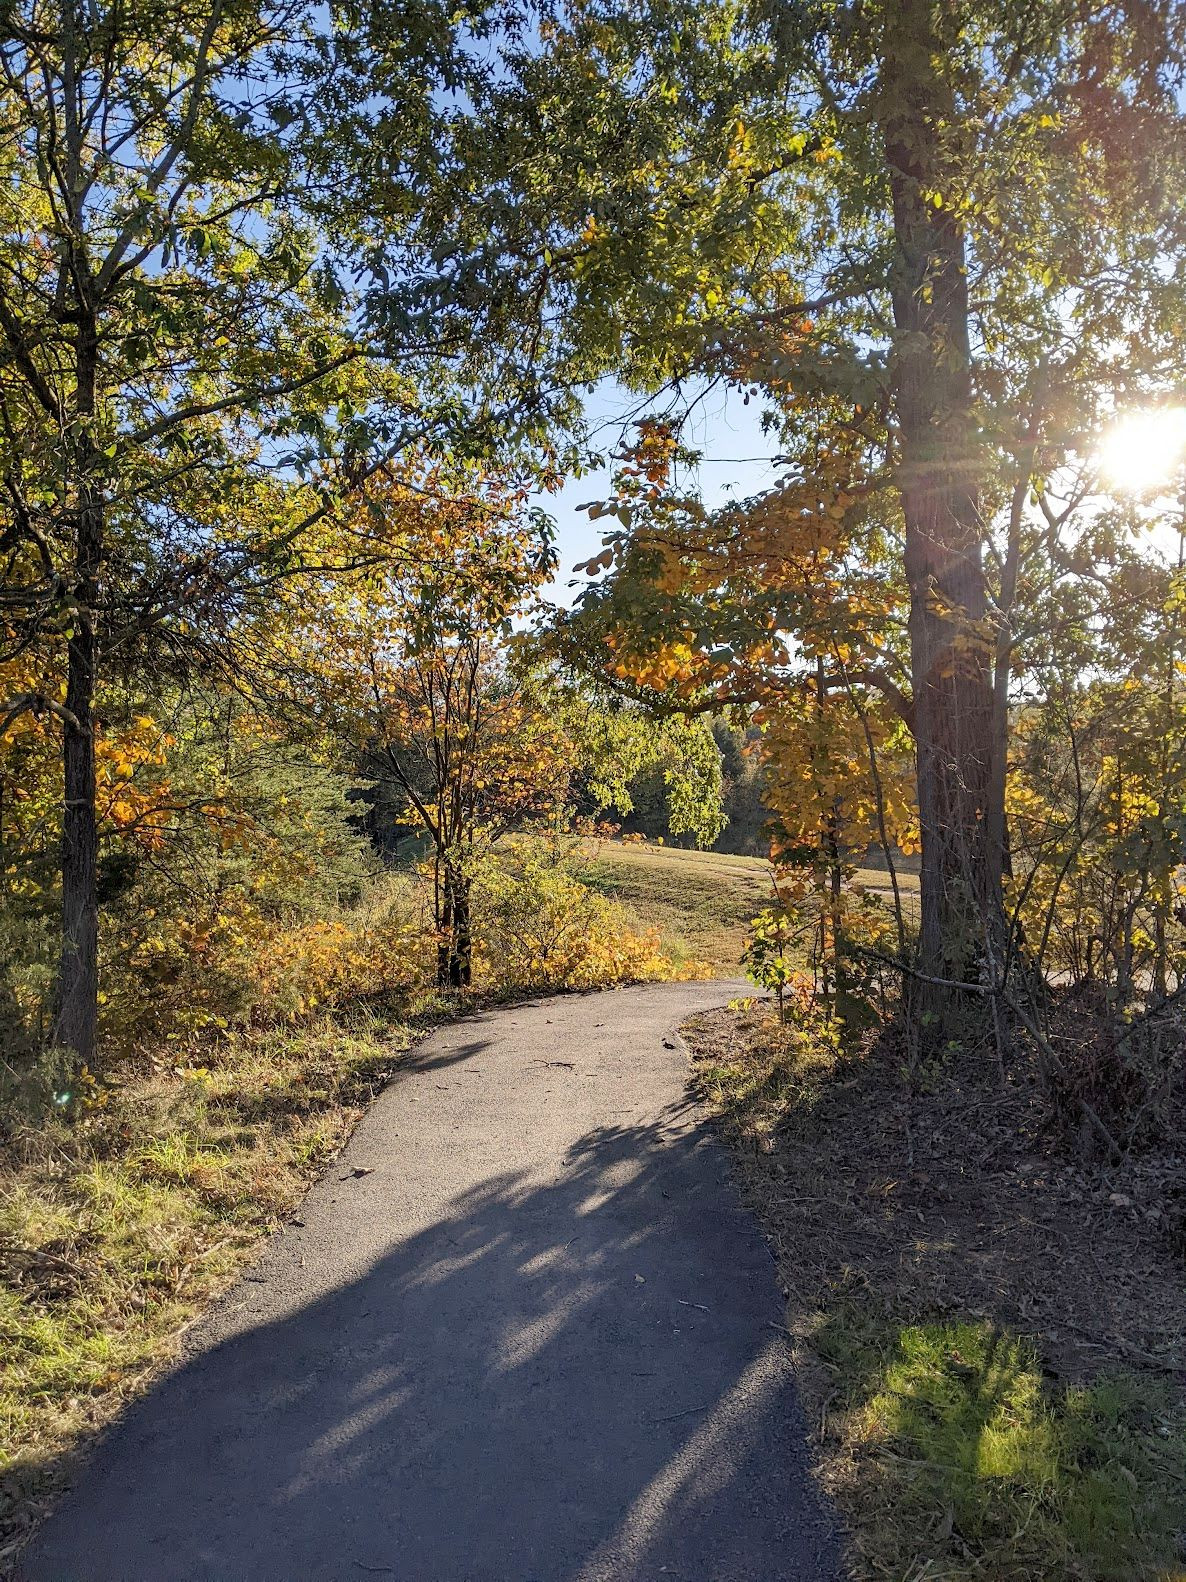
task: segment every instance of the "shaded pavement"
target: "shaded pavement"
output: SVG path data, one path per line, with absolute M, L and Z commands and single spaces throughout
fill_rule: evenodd
M 827 1582 L 840 1574 L 829 1519 L 810 1483 L 773 1260 L 729 1179 L 728 1159 L 686 1093 L 686 1057 L 673 1028 L 743 988 L 718 983 L 656 986 L 537 1002 L 451 1024 L 417 1047 L 290 1225 L 194 1331 L 188 1357 L 109 1434 L 23 1560 L 29 1582 L 396 1578 L 403 1582 Z

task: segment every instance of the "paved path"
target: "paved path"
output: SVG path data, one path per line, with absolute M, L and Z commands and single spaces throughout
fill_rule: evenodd
M 830 1530 L 809 1482 L 772 1258 L 733 1190 L 726 1156 L 685 1094 L 686 1056 L 672 1032 L 687 1015 L 721 1002 L 740 986 L 698 983 L 553 999 L 448 1026 L 420 1046 L 288 1227 L 194 1333 L 190 1355 L 107 1439 L 24 1560 L 30 1582 L 170 1582 L 177 1580 L 468 1582 L 831 1582 L 837 1573 Z

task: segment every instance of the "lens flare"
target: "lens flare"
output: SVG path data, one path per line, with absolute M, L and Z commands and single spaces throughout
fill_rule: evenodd
M 1103 435 L 1097 455 L 1100 477 L 1107 487 L 1118 493 L 1145 495 L 1165 492 L 1174 485 L 1186 454 L 1186 408 L 1175 407 L 1131 412 L 1120 417 Z

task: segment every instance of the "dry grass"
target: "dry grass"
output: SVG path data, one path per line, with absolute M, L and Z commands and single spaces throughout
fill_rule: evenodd
M 722 976 L 739 975 L 741 955 L 748 941 L 750 920 L 773 899 L 769 863 L 754 857 L 610 840 L 593 847 L 581 873 L 585 883 L 625 903 L 644 926 L 659 928 L 664 944 L 676 958 L 706 961 Z M 884 867 L 861 867 L 855 875 L 856 881 L 888 902 L 893 901 L 888 872 Z M 917 874 L 904 870 L 898 874 L 899 887 L 909 910 L 917 894 Z
M 289 1214 L 310 1182 L 343 1144 L 369 1100 L 386 1079 L 417 1026 L 443 1009 L 427 1001 L 397 1022 L 358 1012 L 347 1022 L 326 1019 L 297 1029 L 226 1036 L 203 1051 L 125 1066 L 105 1101 L 81 1118 L 11 1126 L 0 1171 L 0 1323 L 4 1361 L 0 1391 L 0 1560 L 12 1554 L 42 1513 L 75 1446 L 112 1418 L 177 1349 L 185 1326 L 251 1254 L 254 1244 Z
M 725 976 L 740 974 L 740 956 L 747 942 L 749 920 L 770 901 L 771 889 L 768 865 L 755 858 L 611 841 L 599 844 L 581 871 L 582 880 L 597 890 L 625 904 L 643 927 L 658 929 L 665 946 L 677 959 L 701 959 Z
M 1026 1582 L 1037 1577 L 1159 1582 L 1185 1578 L 1186 1433 L 1184 1429 L 1186 1168 L 1177 1154 L 1144 1154 L 1109 1172 L 1080 1166 L 1052 1133 L 1033 1073 L 1018 1068 L 1002 1090 L 981 1058 L 930 1073 L 925 1091 L 909 1093 L 889 1037 L 853 1057 L 837 1058 L 797 1028 L 782 1029 L 758 1009 L 699 1017 L 684 1030 L 696 1055 L 698 1080 L 737 1150 L 746 1191 L 763 1220 L 783 1272 L 824 1481 L 851 1525 L 857 1575 L 934 1582 Z

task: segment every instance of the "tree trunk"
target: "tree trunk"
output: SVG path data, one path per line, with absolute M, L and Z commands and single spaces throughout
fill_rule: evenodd
M 443 865 L 439 882 L 440 901 L 437 922 L 440 937 L 437 949 L 437 982 L 439 987 L 458 989 L 469 986 L 472 980 L 472 935 L 469 879 L 447 860 Z
M 922 856 L 920 973 L 953 980 L 974 972 L 987 918 L 995 930 L 1000 912 L 1000 862 L 989 850 L 990 800 L 1002 794 L 992 782 L 993 702 L 980 510 L 982 457 L 973 408 L 964 237 L 953 208 L 951 141 L 956 131 L 951 93 L 936 64 L 944 58 L 927 0 L 904 0 L 884 74 L 883 130 L 892 192 L 894 242 L 895 392 L 900 444 L 900 489 L 905 522 L 905 566 L 910 595 L 910 632 Z M 923 989 L 919 1007 L 931 1032 L 949 1036 L 960 997 L 932 987 Z
M 77 630 L 69 648 L 66 707 L 78 723 L 66 725 L 63 743 L 64 792 L 65 798 L 61 852 L 62 946 L 53 1043 L 72 1051 L 80 1063 L 93 1063 L 97 1031 L 98 981 L 97 826 L 93 705 L 96 663 L 94 630 Z
M 1008 533 L 998 599 L 997 626 L 994 642 L 992 677 L 992 753 L 985 822 L 989 866 L 1003 877 L 1010 874 L 1012 869 L 1005 801 L 1008 767 L 1009 729 L 1009 695 L 1011 686 L 1015 635 L 1014 610 L 1020 565 L 1021 530 L 1025 500 L 1030 490 L 1035 447 L 1031 437 L 1019 456 L 1019 475 L 1014 485 L 1010 506 Z
M 451 982 L 455 988 L 469 987 L 472 979 L 472 943 L 470 893 L 470 880 L 459 875 L 455 883 L 454 900 L 454 955 Z
M 97 341 L 92 335 L 79 341 L 77 398 L 81 432 L 76 453 L 79 478 L 76 527 L 73 631 L 68 643 L 66 709 L 70 717 L 63 730 L 64 809 L 61 852 L 62 942 L 53 1042 L 73 1052 L 81 1064 L 94 1060 L 98 1017 L 98 962 L 97 833 L 94 704 L 99 656 L 96 608 L 103 549 L 104 503 L 94 477 L 99 458 L 89 426 L 93 418 L 98 357 Z
M 820 843 L 824 872 L 820 877 L 827 887 L 821 908 L 821 951 L 824 963 L 824 1001 L 829 1013 L 842 1014 L 845 985 L 841 946 L 841 916 L 843 879 L 839 835 L 839 803 L 835 801 L 823 818 L 820 829 Z M 822 734 L 825 727 L 828 691 L 824 656 L 817 657 L 815 701 Z M 828 982 L 829 949 L 831 969 L 831 989 Z

